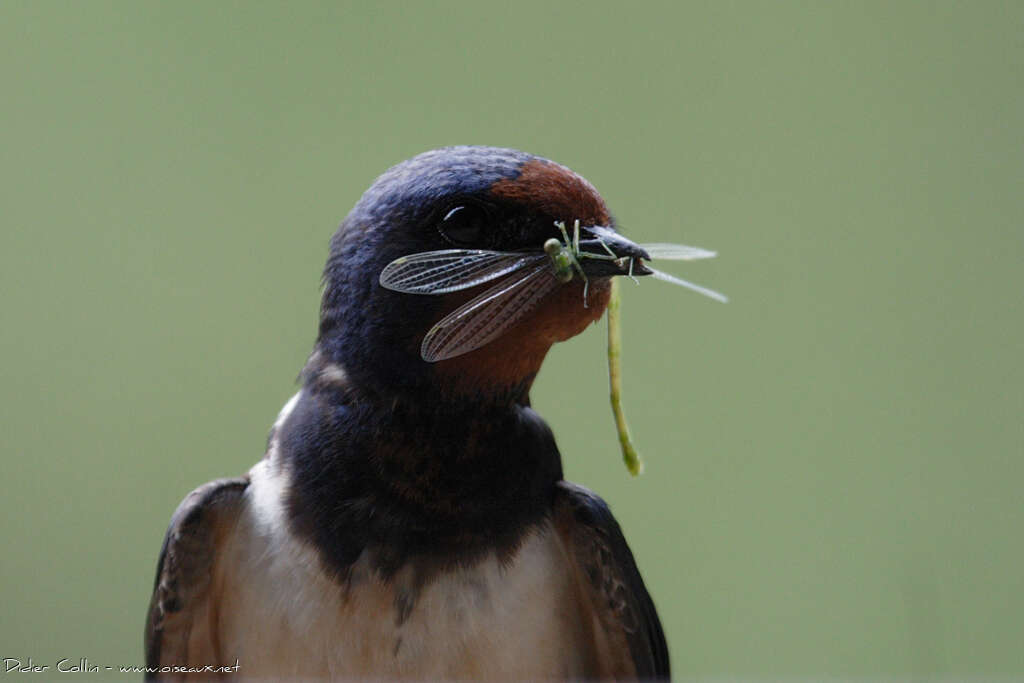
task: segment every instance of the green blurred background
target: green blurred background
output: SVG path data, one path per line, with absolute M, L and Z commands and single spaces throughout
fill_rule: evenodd
M 314 340 L 321 270 L 330 234 L 365 188 L 388 166 L 429 148 L 465 142 L 522 148 L 569 165 L 596 184 L 631 237 L 717 248 L 719 259 L 670 269 L 732 296 L 725 306 L 652 280 L 624 288 L 626 406 L 648 473 L 633 481 L 621 464 L 606 395 L 603 329 L 595 329 L 552 352 L 534 391 L 534 403 L 556 431 L 569 477 L 602 493 L 621 521 L 659 608 L 678 677 L 1024 675 L 1024 388 L 1020 262 L 1024 240 L 1024 5 L 1017 3 L 892 3 L 514 4 L 6 2 L 0 8 L 0 127 L 2 212 L 0 358 L 3 538 L 0 655 L 50 664 L 65 656 L 104 665 L 140 663 L 143 619 L 162 533 L 174 507 L 196 484 L 244 471 L 261 456 L 266 434 Z

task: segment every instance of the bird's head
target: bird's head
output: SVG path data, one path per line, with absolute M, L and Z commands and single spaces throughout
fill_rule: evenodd
M 611 276 L 646 273 L 638 258 L 647 257 L 641 248 L 614 232 L 614 221 L 602 198 L 588 181 L 562 165 L 515 150 L 467 146 L 441 149 L 421 154 L 386 171 L 363 195 L 334 236 L 325 272 L 320 328 L 315 357 L 340 366 L 353 383 L 397 396 L 427 390 L 443 397 L 524 399 L 551 344 L 571 338 L 601 317 L 608 303 Z M 580 252 L 604 255 L 611 252 L 619 259 L 579 259 L 587 283 L 577 271 L 569 281 L 552 288 L 509 328 L 484 346 L 454 357 L 429 362 L 421 356 L 421 343 L 431 327 L 494 283 L 426 297 L 391 290 L 380 285 L 381 272 L 395 259 L 417 253 L 455 249 L 543 254 L 553 239 L 564 241 L 556 222 L 572 227 L 578 220 L 581 227 Z

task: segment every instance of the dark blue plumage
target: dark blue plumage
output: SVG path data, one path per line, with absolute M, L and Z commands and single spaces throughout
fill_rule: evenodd
M 420 222 L 426 213 L 439 203 L 453 197 L 466 196 L 482 196 L 499 180 L 516 178 L 525 163 L 538 157 L 516 150 L 477 146 L 456 146 L 426 152 L 396 165 L 378 177 L 353 208 L 345 222 L 357 225 L 405 224 L 410 225 Z
M 524 530 L 544 517 L 552 502 L 553 486 L 562 476 L 560 457 L 551 430 L 530 407 L 519 405 L 480 411 L 467 405 L 396 403 L 388 408 L 378 403 L 313 388 L 302 397 L 288 420 L 280 428 L 280 442 L 294 476 L 289 502 L 296 531 L 315 542 L 331 570 L 343 577 L 362 552 L 370 549 L 382 574 L 388 576 L 413 557 L 429 557 L 431 567 L 465 565 L 490 549 L 506 555 L 516 547 Z
M 498 222 L 506 221 L 509 207 L 499 205 L 487 192 L 498 180 L 514 178 L 523 164 L 536 157 L 512 150 L 466 146 L 434 150 L 397 165 L 380 176 L 358 201 L 331 241 L 331 254 L 324 273 L 324 290 L 318 347 L 327 358 L 344 366 L 354 380 L 369 384 L 381 382 L 393 390 L 413 392 L 427 389 L 429 369 L 414 352 L 430 319 L 436 315 L 438 300 L 403 296 L 380 287 L 378 275 L 390 261 L 407 254 L 450 247 L 435 228 L 446 210 L 459 201 L 474 200 L 493 211 Z

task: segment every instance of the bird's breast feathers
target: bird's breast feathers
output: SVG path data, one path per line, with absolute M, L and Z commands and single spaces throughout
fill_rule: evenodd
M 356 563 L 347 582 L 338 582 L 324 571 L 315 550 L 288 532 L 283 504 L 288 475 L 270 458 L 253 467 L 244 507 L 235 529 L 225 543 L 215 570 L 215 583 L 223 588 L 219 611 L 221 650 L 237 658 L 244 669 L 275 677 L 340 677 L 364 675 L 427 678 L 512 678 L 571 677 L 583 674 L 586 661 L 592 661 L 592 625 L 581 620 L 580 597 L 565 548 L 550 522 L 530 532 L 515 555 L 505 564 L 492 554 L 467 568 L 440 573 L 421 585 L 414 565 L 407 566 L 385 582 L 371 570 L 365 557 Z

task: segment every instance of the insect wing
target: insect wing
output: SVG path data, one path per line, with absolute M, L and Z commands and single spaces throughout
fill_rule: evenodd
M 510 328 L 525 315 L 547 294 L 559 284 L 548 263 L 541 262 L 524 273 L 517 273 L 503 280 L 457 309 L 436 324 L 424 337 L 421 347 L 421 356 L 425 361 L 434 362 L 462 355 L 488 344 Z
M 728 303 L 728 298 L 724 295 L 715 291 L 681 279 L 666 273 L 647 267 L 651 271 L 651 275 L 657 279 L 661 280 L 687 288 L 723 303 Z
M 652 243 L 639 245 L 655 260 L 659 259 L 674 260 L 681 260 L 685 261 L 712 258 L 716 256 L 716 252 L 696 247 L 677 244 L 665 243 Z
M 442 294 L 468 288 L 485 283 L 545 258 L 544 254 L 527 254 L 508 252 L 452 249 L 419 253 L 401 257 L 388 264 L 380 274 L 380 284 L 385 288 L 404 293 L 427 294 Z

